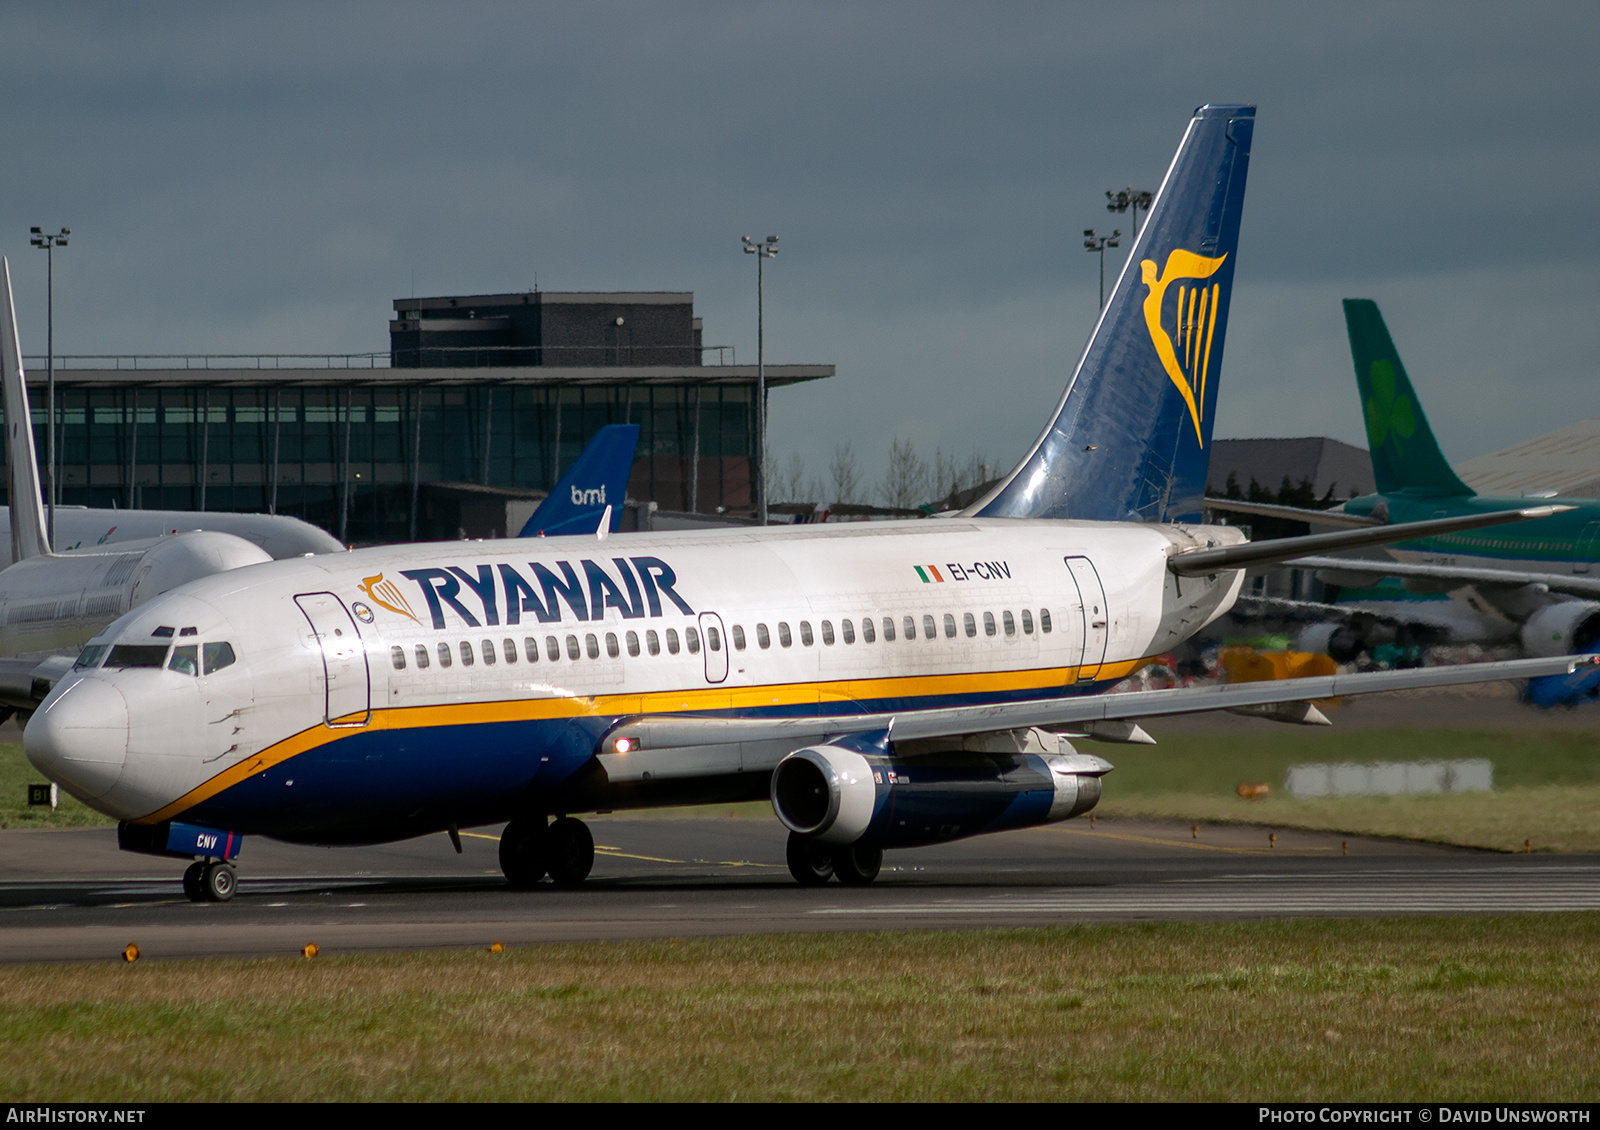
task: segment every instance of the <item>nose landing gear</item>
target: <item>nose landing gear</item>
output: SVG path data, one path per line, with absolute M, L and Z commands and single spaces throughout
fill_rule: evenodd
M 237 884 L 237 872 L 231 864 L 221 861 L 196 861 L 186 869 L 183 878 L 184 893 L 192 902 L 226 902 L 234 896 Z

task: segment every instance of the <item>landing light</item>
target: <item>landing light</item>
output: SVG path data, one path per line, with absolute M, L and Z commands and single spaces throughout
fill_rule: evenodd
M 614 740 L 613 745 L 614 751 L 619 754 L 626 754 L 635 748 L 635 743 L 632 738 L 624 737 L 619 737 Z

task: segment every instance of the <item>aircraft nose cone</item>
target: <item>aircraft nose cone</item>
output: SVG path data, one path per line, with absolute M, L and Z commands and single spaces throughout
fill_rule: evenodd
M 83 678 L 68 687 L 31 717 L 24 729 L 24 747 L 27 758 L 35 767 L 87 803 L 107 794 L 120 779 L 127 753 L 129 718 L 126 700 L 117 688 L 97 678 Z

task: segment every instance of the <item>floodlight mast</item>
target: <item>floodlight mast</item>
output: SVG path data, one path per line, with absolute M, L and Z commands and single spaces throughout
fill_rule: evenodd
M 749 236 L 741 236 L 744 253 L 756 256 L 758 269 L 758 365 L 755 422 L 757 516 L 759 525 L 765 526 L 768 521 L 767 464 L 767 444 L 766 427 L 767 401 L 764 371 L 764 282 L 763 265 L 766 258 L 775 257 L 778 252 L 779 236 L 769 235 L 765 241 L 752 241 Z
M 1153 202 L 1154 195 L 1151 191 L 1135 190 L 1130 187 L 1114 192 L 1106 191 L 1108 212 L 1125 213 L 1131 208 L 1133 212 L 1132 239 L 1137 243 L 1140 210 L 1147 212 Z
M 1084 229 L 1084 247 L 1086 251 L 1099 254 L 1099 308 L 1103 311 L 1105 303 L 1104 284 L 1104 252 L 1107 247 L 1115 248 L 1120 245 L 1120 228 L 1107 235 L 1098 235 L 1095 229 Z
M 53 248 L 67 246 L 70 229 L 63 226 L 56 234 L 45 233 L 38 225 L 30 228 L 30 244 L 47 252 L 47 463 L 46 471 L 47 540 L 53 552 L 55 537 L 55 513 L 58 502 L 58 492 L 55 393 L 53 367 Z

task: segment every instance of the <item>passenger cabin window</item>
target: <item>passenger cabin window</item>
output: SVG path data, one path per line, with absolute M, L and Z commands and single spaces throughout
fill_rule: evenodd
M 986 636 L 992 637 L 996 634 L 997 630 L 995 618 L 992 612 L 984 612 L 984 628 Z
M 637 657 L 641 654 L 640 640 L 636 631 L 627 631 L 625 638 L 628 654 L 632 657 Z
M 853 644 L 855 641 L 855 633 L 852 621 L 848 619 L 841 620 L 841 627 L 842 637 L 845 644 Z
M 885 642 L 893 642 L 896 637 L 893 617 L 882 617 L 881 625 L 882 629 L 882 635 Z
M 440 668 L 448 668 L 452 666 L 453 660 L 451 649 L 448 643 L 440 642 L 437 646 L 437 651 Z
M 808 647 L 813 646 L 814 642 L 812 627 L 809 621 L 802 620 L 799 625 L 800 637 L 803 645 Z
M 792 634 L 789 626 L 787 622 L 778 622 L 778 633 L 780 646 L 784 648 L 788 648 L 792 646 L 793 640 Z
M 835 636 L 832 623 L 828 620 L 823 620 L 820 625 L 822 639 L 825 646 L 832 646 L 835 642 Z
M 474 654 L 471 642 L 462 640 L 459 644 L 461 662 L 463 666 L 472 666 L 474 663 Z
M 1012 613 L 1008 610 L 1002 612 L 1004 631 L 1006 636 L 1010 637 L 1016 635 L 1016 627 L 1015 620 Z
M 537 663 L 539 660 L 539 647 L 536 638 L 532 637 L 526 637 L 524 641 L 524 654 L 528 663 Z
M 1049 634 L 1052 630 L 1052 626 L 1051 617 L 1048 609 L 1041 609 L 1039 614 L 1041 630 L 1044 634 Z
M 685 638 L 687 650 L 690 654 L 698 654 L 700 650 L 700 640 L 698 631 L 694 627 L 685 628 Z
M 916 638 L 915 620 L 913 616 L 903 616 L 901 626 L 903 635 L 906 640 L 912 640 Z
M 680 643 L 677 630 L 668 628 L 665 633 L 667 650 L 669 654 L 674 655 L 678 654 L 680 649 Z
M 969 638 L 974 638 L 977 633 L 976 623 L 974 615 L 969 612 L 963 614 L 963 624 L 965 635 Z
M 1022 630 L 1026 634 L 1033 634 L 1034 628 L 1033 619 L 1031 610 L 1025 609 L 1021 613 Z
M 405 670 L 407 666 L 406 655 L 403 647 L 396 645 L 391 648 L 391 658 L 392 664 L 395 670 Z
M 931 640 L 937 638 L 937 631 L 934 616 L 925 614 L 922 619 L 923 631 L 924 638 Z
M 870 617 L 864 617 L 861 622 L 862 639 L 864 643 L 870 644 L 875 642 L 875 629 L 873 621 Z
M 744 630 L 741 625 L 734 624 L 731 629 L 733 645 L 736 650 L 742 651 L 746 649 L 746 638 Z
M 575 661 L 581 658 L 580 645 L 577 636 L 573 634 L 566 635 L 566 650 L 569 660 Z
M 722 648 L 721 636 L 715 625 L 706 627 L 706 644 L 709 651 L 714 652 L 719 652 Z
M 585 635 L 585 648 L 589 659 L 598 659 L 600 652 L 599 645 L 596 635 L 589 633 Z
M 175 647 L 167 668 L 178 673 L 193 676 L 198 676 L 198 646 L 192 644 Z
M 513 639 L 507 638 L 503 640 L 503 650 L 506 663 L 515 664 L 518 660 L 518 652 L 516 644 Z
M 546 637 L 546 653 L 547 659 L 551 662 L 555 662 L 559 660 L 561 655 L 560 645 L 556 636 L 551 635 Z
M 647 630 L 645 638 L 648 652 L 651 656 L 656 656 L 660 654 L 661 650 L 660 641 L 657 632 L 653 630 Z
M 497 658 L 495 646 L 492 640 L 485 639 L 481 643 L 481 650 L 483 661 L 486 666 L 495 664 Z
M 762 649 L 766 649 L 770 647 L 771 643 L 770 635 L 766 623 L 757 623 L 756 630 L 758 646 Z
M 944 633 L 947 638 L 953 638 L 957 635 L 956 623 L 953 615 L 948 613 L 943 615 Z
M 231 665 L 235 662 L 235 654 L 230 643 L 225 642 L 206 643 L 202 650 L 204 674 L 209 675 Z
M 422 644 L 417 644 L 414 650 L 416 665 L 419 669 L 427 669 L 429 666 L 429 652 L 427 646 Z
M 605 636 L 605 642 L 607 655 L 611 658 L 618 658 L 620 655 L 620 647 L 618 638 L 614 632 L 607 632 Z

